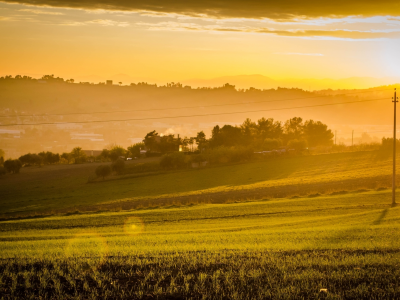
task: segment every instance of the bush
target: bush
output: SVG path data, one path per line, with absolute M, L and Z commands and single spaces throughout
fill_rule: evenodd
M 174 152 L 163 155 L 160 161 L 160 166 L 164 169 L 177 169 L 182 168 L 186 166 L 186 162 L 185 155 L 182 153 L 177 152 Z
M 264 151 L 268 151 L 273 150 L 278 148 L 282 145 L 282 141 L 278 139 L 274 139 L 266 138 L 263 143 L 262 146 L 262 147 Z
M 17 159 L 13 160 L 11 159 L 9 159 L 4 162 L 4 166 L 7 171 L 14 174 L 19 173 L 20 169 L 22 166 L 22 165 L 21 161 Z
M 39 155 L 37 154 L 33 154 L 29 153 L 20 157 L 19 160 L 23 163 L 21 164 L 28 165 L 36 165 L 40 166 L 43 162 L 43 158 Z
M 292 139 L 294 140 L 290 140 L 287 145 L 290 149 L 293 149 L 297 151 L 301 151 L 307 148 L 307 141 L 303 140 Z
M 43 151 L 38 154 L 42 159 L 42 161 L 46 164 L 54 164 L 59 162 L 60 160 L 60 155 L 58 154 L 53 153 L 48 151 L 46 152 Z
M 103 181 L 105 177 L 110 175 L 112 171 L 110 166 L 108 165 L 101 165 L 96 168 L 95 172 L 97 176 L 98 177 L 102 177 L 103 179 Z
M 113 161 L 116 161 L 120 159 L 120 157 L 125 157 L 126 153 L 126 150 L 123 148 L 119 146 L 115 146 L 110 150 L 108 154 L 109 158 Z
M 5 175 L 7 172 L 5 168 L 6 167 L 0 166 L 0 176 L 3 175 Z
M 112 171 L 116 172 L 118 174 L 122 174 L 124 170 L 125 166 L 125 161 L 121 159 L 117 159 L 117 160 L 113 162 L 111 167 L 112 169 Z

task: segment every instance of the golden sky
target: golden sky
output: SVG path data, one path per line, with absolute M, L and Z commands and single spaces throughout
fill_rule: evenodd
M 176 81 L 189 79 L 251 74 L 259 74 L 276 79 L 289 78 L 310 78 L 385 77 L 400 78 L 400 3 L 396 1 L 265 1 L 256 0 L 244 1 L 231 0 L 209 1 L 163 0 L 132 1 L 124 0 L 23 0 L 19 1 L 7 0 L 0 3 L 0 75 L 12 74 L 33 75 L 53 74 L 66 78 L 92 75 L 106 77 L 115 74 L 127 74 L 136 80 L 157 81 Z

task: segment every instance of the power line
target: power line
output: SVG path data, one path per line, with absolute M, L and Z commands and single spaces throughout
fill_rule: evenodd
M 219 104 L 198 106 L 175 107 L 167 108 L 142 109 L 136 110 L 130 110 L 108 111 L 101 111 L 85 113 L 74 113 L 52 114 L 37 114 L 12 116 L 0 115 L 0 118 L 23 117 L 28 117 L 51 116 L 55 116 L 78 115 L 86 115 L 99 114 L 118 113 L 139 112 L 154 111 L 158 111 L 178 109 L 203 108 L 212 107 L 229 106 L 233 105 L 250 104 L 265 103 L 285 101 L 302 100 L 320 98 L 329 96 L 333 95 L 319 95 L 321 96 L 306 97 L 296 98 L 282 99 L 268 100 L 262 101 L 244 102 L 240 102 L 223 104 Z M 382 90 L 366 91 L 359 92 L 340 94 L 337 96 L 351 95 L 363 93 L 377 92 L 386 91 L 392 89 L 386 89 Z
M 209 116 L 224 115 L 228 115 L 248 113 L 262 112 L 275 111 L 295 109 L 299 109 L 308 108 L 330 106 L 344 104 L 360 103 L 365 102 L 384 100 L 387 100 L 387 98 L 380 98 L 378 99 L 371 99 L 355 101 L 343 102 L 323 104 L 304 106 L 291 107 L 260 110 L 245 111 L 233 112 L 220 113 L 206 114 L 188 115 L 174 116 L 156 117 L 142 118 L 120 119 L 104 120 L 82 121 L 68 122 L 48 122 L 36 123 L 14 124 L 4 124 L 0 125 L 0 127 L 11 126 L 20 126 L 43 125 L 50 125 L 73 124 L 98 123 L 118 122 L 135 121 L 155 120 L 162 119 L 170 119 L 181 118 L 198 117 Z

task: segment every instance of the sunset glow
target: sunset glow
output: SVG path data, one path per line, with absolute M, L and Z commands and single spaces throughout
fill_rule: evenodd
M 336 11 L 330 6 L 309 11 L 301 5 L 291 2 L 285 6 L 274 5 L 266 10 L 251 9 L 239 2 L 229 10 L 192 6 L 190 1 L 159 5 L 154 1 L 154 5 L 141 6 L 122 1 L 111 1 L 112 5 L 94 5 L 89 1 L 44 1 L 4 1 L 0 3 L 1 68 L 0 75 L 12 74 L 41 75 L 48 73 L 95 82 L 101 81 L 119 74 L 127 75 L 124 82 L 146 81 L 158 83 L 199 79 L 208 79 L 225 76 L 260 74 L 274 79 L 303 79 L 312 87 L 317 79 L 339 79 L 351 77 L 363 77 L 384 78 L 393 83 L 400 77 L 400 70 L 395 67 L 399 61 L 400 18 L 390 9 L 394 4 L 389 3 L 386 8 L 372 4 L 359 4 L 365 11 L 355 9 L 356 5 Z M 361 78 L 353 87 L 365 87 Z M 336 83 L 337 87 L 349 88 L 347 83 Z

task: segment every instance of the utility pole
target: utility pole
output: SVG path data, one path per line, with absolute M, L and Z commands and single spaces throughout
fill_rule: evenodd
M 397 144 L 396 135 L 396 104 L 398 99 L 396 94 L 396 90 L 395 88 L 393 100 L 392 102 L 394 103 L 394 119 L 393 138 L 393 173 L 392 192 L 392 204 L 393 206 L 396 205 L 395 193 L 396 187 L 396 142 Z
M 335 145 L 336 145 L 337 131 L 335 129 Z
M 352 149 L 353 147 L 354 142 L 353 144 L 354 141 L 354 130 L 352 130 Z

